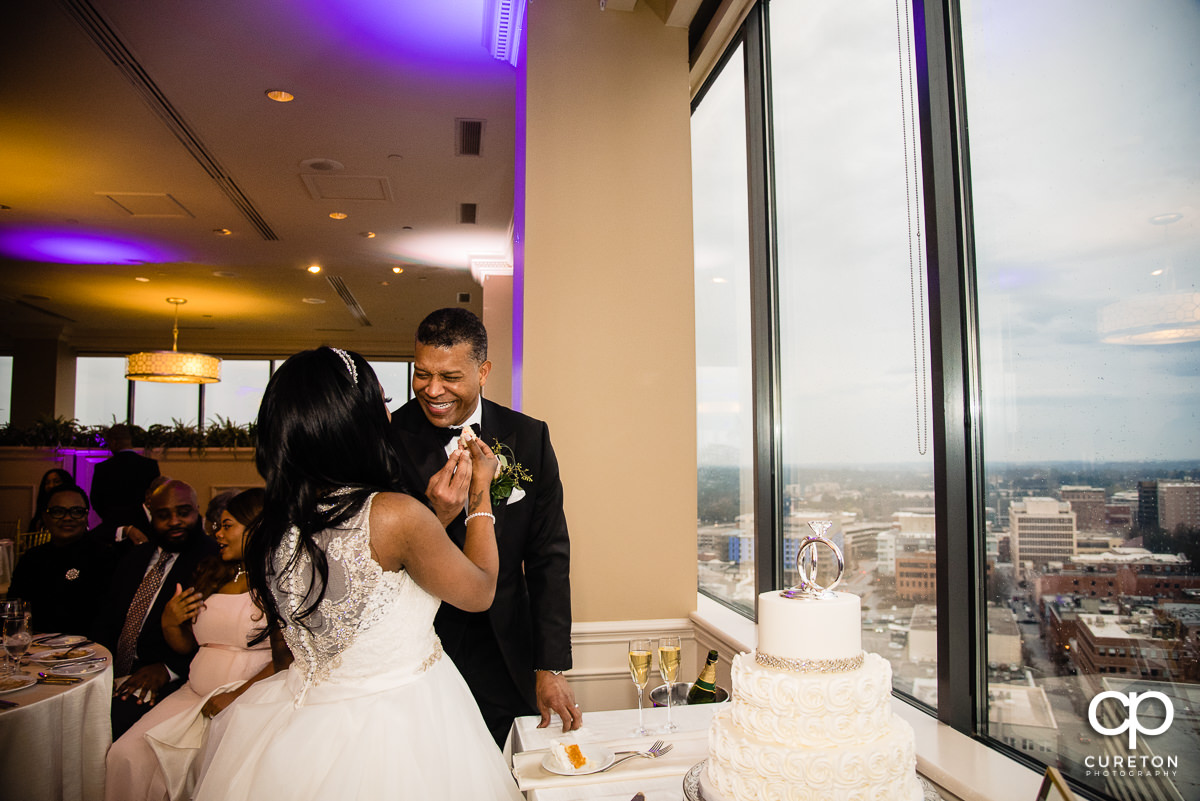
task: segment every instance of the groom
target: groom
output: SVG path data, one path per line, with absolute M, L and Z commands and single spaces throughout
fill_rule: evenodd
M 417 328 L 412 384 L 414 398 L 393 413 L 392 442 L 402 457 L 406 485 L 426 498 L 456 544 L 464 545 L 466 485 L 454 490 L 448 458 L 464 425 L 472 425 L 488 447 L 497 447 L 528 474 L 504 500 L 493 499 L 500 564 L 494 603 L 486 613 L 467 613 L 443 602 L 434 625 L 443 645 L 468 684 L 498 745 L 502 746 L 515 717 L 541 713 L 540 728 L 549 725 L 552 712 L 558 714 L 566 731 L 579 728 L 583 718 L 563 672 L 571 667 L 569 545 L 558 466 L 545 423 L 480 397 L 492 364 L 487 359 L 487 332 L 478 317 L 464 308 L 445 308 L 429 314 Z

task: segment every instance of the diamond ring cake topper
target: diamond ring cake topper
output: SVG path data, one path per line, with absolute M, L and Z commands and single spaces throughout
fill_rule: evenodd
M 797 568 L 800 575 L 800 582 L 794 587 L 781 591 L 781 595 L 789 599 L 815 599 L 832 597 L 834 588 L 841 582 L 845 568 L 843 554 L 836 544 L 824 535 L 833 524 L 829 520 L 813 520 L 808 523 L 814 533 L 805 537 L 800 546 L 797 556 Z M 837 574 L 832 583 L 825 587 L 817 583 L 818 553 L 816 548 L 819 544 L 827 547 L 832 551 L 837 563 Z

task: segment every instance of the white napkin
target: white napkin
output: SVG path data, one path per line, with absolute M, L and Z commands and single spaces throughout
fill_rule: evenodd
M 547 753 L 546 749 L 518 753 L 513 756 L 513 773 L 521 791 L 554 787 L 568 787 L 627 781 L 636 778 L 671 776 L 682 777 L 691 767 L 707 757 L 707 730 L 674 733 L 596 743 L 580 742 L 583 746 L 599 745 L 613 751 L 645 750 L 659 738 L 675 746 L 667 755 L 652 759 L 637 757 L 626 761 L 606 772 L 563 776 L 545 770 L 541 763 Z

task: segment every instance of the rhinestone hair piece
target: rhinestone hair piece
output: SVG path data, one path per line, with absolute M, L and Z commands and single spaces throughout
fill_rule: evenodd
M 764 666 L 779 670 L 810 673 L 816 672 L 825 673 L 848 672 L 860 669 L 864 662 L 864 654 L 860 652 L 857 656 L 844 658 L 808 660 L 804 659 L 782 658 L 756 651 L 755 656 L 755 662 Z
M 349 354 L 344 350 L 337 348 L 329 348 L 341 358 L 345 365 L 347 370 L 356 386 L 358 382 L 357 368 Z

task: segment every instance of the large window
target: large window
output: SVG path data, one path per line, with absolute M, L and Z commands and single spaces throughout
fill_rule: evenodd
M 4 401 L 0 407 L 0 426 L 11 421 L 11 406 L 12 372 L 13 358 L 9 356 L 0 356 L 0 401 Z
M 829 523 L 828 535 L 842 547 L 848 565 L 843 588 L 862 597 L 864 647 L 891 660 L 895 687 L 932 705 L 936 703 L 934 496 L 932 452 L 929 448 L 928 343 L 918 192 L 920 175 L 911 66 L 912 41 L 906 7 L 886 4 L 815 0 L 771 5 L 770 28 L 778 277 L 783 556 L 784 584 L 797 584 L 797 548 L 815 520 Z
M 693 116 L 693 156 L 698 442 L 698 585 L 701 592 L 752 615 L 756 595 L 755 568 L 754 470 L 753 423 L 746 157 L 746 114 L 742 47 L 735 48 L 721 77 L 714 81 Z
M 716 329 L 727 343 L 753 342 L 740 363 L 772 366 L 728 375 L 742 402 L 741 445 L 740 497 L 774 498 L 770 521 L 759 510 L 751 594 L 794 581 L 795 541 L 809 520 L 829 521 L 847 553 L 851 590 L 864 597 L 864 646 L 891 658 L 896 690 L 935 707 L 940 720 L 1034 767 L 1057 765 L 1084 795 L 1116 799 L 1180 799 L 1200 796 L 1200 482 L 1200 209 L 1200 94 L 1200 6 L 1189 0 L 1054 3 L 915 0 L 911 18 L 905 6 L 763 0 L 752 10 L 735 46 L 739 54 L 761 35 L 763 60 L 730 58 L 694 110 L 698 332 Z M 750 298 L 742 305 L 702 305 L 703 258 L 738 248 Z M 708 367 L 698 347 L 701 510 L 715 489 L 705 483 Z M 738 201 L 750 211 L 735 230 L 721 229 L 706 211 Z M 708 179 L 722 158 L 746 166 L 742 181 Z M 744 116 L 720 101 L 734 92 L 729 83 L 742 84 Z M 767 451 L 779 471 L 748 471 Z M 724 142 L 711 133 L 718 112 L 731 134 Z M 742 141 L 761 142 L 768 156 L 758 161 Z M 702 518 L 699 543 L 704 592 L 706 533 Z
M 83 425 L 108 425 L 126 419 L 129 395 L 132 390 L 134 403 L 134 424 L 144 428 L 154 425 L 172 426 L 177 422 L 187 426 L 195 426 L 200 412 L 201 389 L 200 385 L 129 382 L 124 378 L 125 362 L 124 357 L 81 357 L 76 360 L 76 384 L 75 417 Z M 277 362 L 272 360 L 225 360 L 221 363 L 221 382 L 203 385 L 204 427 L 225 423 L 244 426 L 255 421 L 263 393 Z M 372 361 L 372 365 L 387 397 L 393 398 L 389 408 L 399 406 L 411 396 L 410 361 Z M 4 364 L 0 361 L 0 381 Z
M 1200 310 L 1199 103 L 1200 5 L 1182 0 L 1142 2 L 964 2 L 962 19 L 974 223 L 987 501 L 990 517 L 988 680 L 988 735 L 1042 761 L 1056 763 L 1081 783 L 1121 798 L 1196 798 L 1200 789 L 1196 631 L 1200 618 L 1197 538 L 1200 534 L 1200 421 Z M 1136 719 L 1146 731 L 1160 727 L 1171 705 L 1175 721 L 1161 735 L 1128 739 L 1100 737 L 1088 717 L 1092 699 L 1104 692 L 1162 693 L 1139 704 Z M 1112 729 L 1129 710 L 1109 700 L 1093 712 Z M 1114 755 L 1136 762 L 1136 773 L 1108 759 Z

